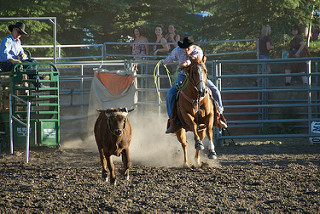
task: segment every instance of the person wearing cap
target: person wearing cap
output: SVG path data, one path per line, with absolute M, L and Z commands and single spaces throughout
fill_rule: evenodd
M 12 24 L 8 26 L 8 28 L 11 33 L 11 34 L 3 39 L 2 40 L 0 46 L 0 71 L 2 72 L 11 71 L 16 64 L 23 62 L 36 62 L 36 60 L 34 59 L 28 59 L 22 47 L 20 39 L 22 35 L 27 35 L 27 34 L 25 30 L 25 24 L 21 22 L 16 22 L 16 24 L 12 25 Z M 43 83 L 38 83 L 36 82 L 32 84 L 36 87 L 41 87 Z M 30 74 L 29 77 L 35 79 L 39 78 L 39 76 Z
M 195 58 L 199 56 L 202 58 L 203 57 L 203 53 L 202 49 L 198 46 L 194 44 L 194 41 L 192 37 L 185 37 L 182 42 L 178 41 L 178 46 L 172 50 L 172 52 L 164 59 L 162 61 L 163 64 L 172 63 L 170 62 L 178 61 L 179 66 L 178 75 L 177 79 L 175 81 L 172 86 L 169 90 L 166 96 L 166 102 L 167 112 L 170 119 L 169 119 L 168 123 L 170 124 L 165 133 L 174 133 L 173 123 L 173 119 L 171 118 L 172 114 L 173 107 L 176 99 L 176 95 L 178 91 L 179 86 L 183 84 L 183 80 L 186 76 L 185 68 L 192 63 L 191 62 L 188 56 L 189 55 Z M 207 79 L 207 85 L 211 90 L 214 98 L 218 104 L 220 113 L 221 114 L 223 113 L 223 109 L 221 96 L 220 92 L 217 87 L 213 84 L 211 80 Z M 221 120 L 219 123 L 219 128 L 227 128 L 227 124 Z

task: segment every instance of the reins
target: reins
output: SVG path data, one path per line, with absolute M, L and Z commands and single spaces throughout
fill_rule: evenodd
M 196 110 L 196 113 L 200 108 L 201 105 L 200 104 L 203 99 L 207 97 L 205 96 L 209 95 L 207 94 L 203 97 L 199 97 L 198 95 L 198 98 L 196 100 L 192 99 L 186 95 L 183 91 L 180 91 L 180 92 L 186 100 L 194 106 L 197 106 L 197 108 L 193 108 Z

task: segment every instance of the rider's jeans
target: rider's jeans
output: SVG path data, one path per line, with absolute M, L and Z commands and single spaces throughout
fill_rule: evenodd
M 184 78 L 185 78 L 185 75 L 181 74 L 179 74 L 176 80 L 173 84 L 171 88 L 169 90 L 166 96 L 166 102 L 167 112 L 170 119 L 171 115 L 178 90 L 176 86 L 181 86 Z M 218 89 L 212 82 L 211 80 L 207 79 L 207 84 L 208 86 L 211 90 L 214 98 L 218 104 L 220 108 L 221 110 L 222 108 L 222 103 L 220 91 Z M 220 113 L 222 113 L 221 111 Z

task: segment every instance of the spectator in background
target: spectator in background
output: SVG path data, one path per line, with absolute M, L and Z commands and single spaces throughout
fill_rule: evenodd
M 156 55 L 167 55 L 169 50 L 169 48 L 167 44 L 160 44 L 158 45 L 154 45 L 153 50 L 153 54 Z M 155 43 L 167 43 L 167 41 L 163 36 L 163 31 L 161 26 L 156 26 L 155 29 L 156 40 Z
M 261 32 L 261 36 L 259 40 L 259 58 L 262 59 L 270 59 L 270 51 L 274 49 L 273 45 L 272 47 L 271 37 L 270 39 L 271 31 L 271 27 L 268 25 L 264 25 L 262 28 Z
M 270 59 L 270 52 L 275 48 L 272 46 L 271 37 L 270 39 L 271 31 L 271 27 L 268 25 L 264 25 L 263 27 L 262 25 L 261 36 L 259 40 L 259 59 Z M 266 67 L 265 64 L 262 66 L 262 70 L 266 70 L 266 68 L 269 74 L 270 72 L 270 66 L 268 63 Z
M 179 40 L 180 42 L 180 35 L 178 34 L 176 34 L 175 30 L 176 30 L 174 25 L 172 24 L 171 23 L 168 27 L 168 32 L 165 37 L 165 38 L 169 43 L 173 43 L 175 44 L 170 44 L 169 47 L 169 51 L 171 52 L 174 48 L 178 46 L 177 43 Z
M 146 58 L 142 56 L 144 55 L 148 55 L 149 53 L 149 46 L 146 44 L 136 44 L 139 43 L 148 43 L 148 39 L 144 36 L 142 36 L 141 32 L 141 28 L 137 26 L 133 28 L 133 33 L 135 37 L 134 43 L 132 46 L 132 55 L 137 55 L 139 56 L 134 56 L 134 59 L 141 60 L 141 59 L 143 60 Z
M 305 43 L 301 34 L 300 28 L 298 26 L 294 26 L 291 28 L 291 32 L 294 37 L 290 42 L 289 45 L 289 58 L 298 58 L 307 57 L 309 54 Z M 298 72 L 302 73 L 306 73 L 307 71 L 307 64 L 303 62 L 304 63 L 299 62 L 301 63 L 288 63 L 285 69 L 285 74 L 290 74 L 292 70 L 298 71 Z M 285 85 L 287 86 L 291 85 L 291 76 L 286 76 L 285 79 Z M 301 76 L 303 84 L 307 85 L 307 77 L 305 76 Z

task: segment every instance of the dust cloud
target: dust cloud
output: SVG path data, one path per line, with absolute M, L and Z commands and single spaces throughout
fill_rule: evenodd
M 174 134 L 165 134 L 167 121 L 167 117 L 165 114 L 149 113 L 143 114 L 134 112 L 130 112 L 128 117 L 132 127 L 132 139 L 130 147 L 130 152 L 131 160 L 134 165 L 142 165 L 156 167 L 166 166 L 167 167 L 180 167 L 184 165 L 183 151 L 180 143 Z M 75 135 L 67 137 L 62 144 L 62 149 L 75 149 L 77 148 L 92 152 L 96 152 L 98 157 L 98 151 L 92 129 L 86 136 L 79 136 Z M 194 157 L 195 153 L 193 136 L 191 132 L 187 134 L 187 139 L 189 143 L 188 150 L 188 158 L 192 165 L 194 163 Z M 112 156 L 114 161 L 121 161 L 121 157 Z M 206 155 L 201 152 L 201 160 L 206 159 Z M 90 125 L 95 123 L 93 121 L 89 121 Z M 204 142 L 205 146 L 207 141 L 205 138 Z M 94 121 L 97 118 L 91 117 Z
M 163 114 L 163 115 L 149 113 L 143 115 L 135 114 L 129 115 L 129 119 L 132 126 L 133 132 L 132 140 L 130 149 L 131 157 L 132 161 L 141 164 L 149 166 L 178 166 L 183 164 L 183 153 L 182 148 L 176 137 L 172 134 L 165 134 L 166 127 L 167 121 L 167 116 Z

